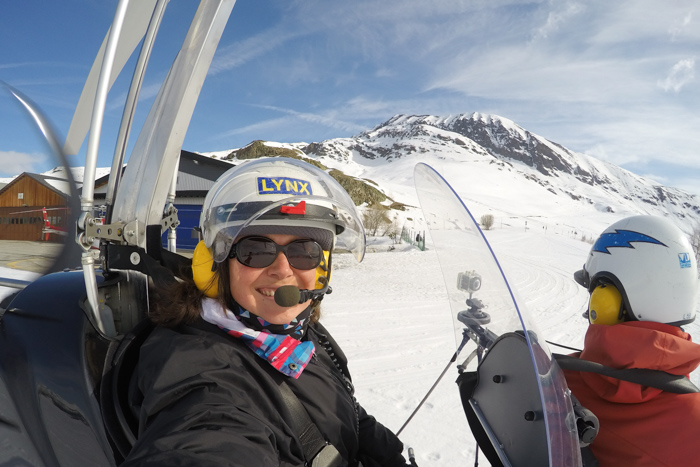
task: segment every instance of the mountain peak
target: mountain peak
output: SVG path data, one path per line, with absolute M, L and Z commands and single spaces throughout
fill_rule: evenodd
M 517 173 L 529 183 L 534 183 L 554 195 L 563 195 L 577 203 L 594 204 L 605 212 L 628 211 L 654 213 L 661 215 L 673 214 L 682 219 L 700 214 L 697 197 L 673 188 L 666 188 L 611 164 L 573 151 L 525 129 L 509 119 L 496 115 L 474 112 L 446 116 L 398 114 L 371 129 L 350 138 L 339 138 L 311 144 L 305 150 L 306 154 L 333 159 L 336 163 L 378 168 L 383 163 L 394 164 L 405 160 L 413 164 L 418 161 L 465 164 L 492 165 L 504 172 Z
M 572 174 L 579 171 L 570 151 L 526 130 L 507 118 L 496 115 L 474 112 L 444 116 L 399 114 L 369 130 L 362 133 L 351 139 L 357 142 L 352 149 L 356 150 L 363 156 L 371 159 L 382 157 L 390 160 L 401 156 L 397 150 L 402 146 L 401 141 L 421 136 L 425 139 L 436 138 L 440 141 L 452 140 L 455 144 L 465 147 L 476 144 L 496 158 L 521 162 L 535 169 L 547 177 L 561 172 Z M 388 138 L 396 140 L 390 150 L 377 143 Z M 408 154 L 414 151 L 408 149 Z

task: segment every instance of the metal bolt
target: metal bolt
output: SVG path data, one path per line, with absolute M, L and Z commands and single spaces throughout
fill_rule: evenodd
M 130 261 L 131 261 L 133 265 L 138 265 L 140 262 L 140 256 L 138 253 L 134 252 L 130 254 Z

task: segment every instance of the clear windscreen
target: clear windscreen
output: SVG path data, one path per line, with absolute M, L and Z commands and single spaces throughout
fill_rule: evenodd
M 507 333 L 521 333 L 527 340 L 532 370 L 536 377 L 546 423 L 550 466 L 580 465 L 580 455 L 571 402 L 562 372 L 552 360 L 543 336 L 508 282 L 492 250 L 470 212 L 442 176 L 425 164 L 418 164 L 414 170 L 416 188 L 432 244 L 436 251 L 449 299 L 457 347 L 463 346 L 455 364 L 463 365 L 463 371 L 475 371 L 496 340 Z

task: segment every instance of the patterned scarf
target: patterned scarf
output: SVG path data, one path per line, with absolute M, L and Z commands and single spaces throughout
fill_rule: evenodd
M 226 310 L 214 299 L 206 298 L 202 301 L 202 311 L 201 315 L 204 320 L 219 327 L 229 334 L 237 338 L 241 338 L 252 351 L 266 360 L 276 369 L 286 375 L 297 379 L 300 375 L 311 358 L 315 350 L 313 342 L 309 341 L 302 342 L 292 335 L 303 335 L 306 328 L 307 318 L 297 319 L 286 325 L 271 325 L 288 332 L 284 334 L 277 334 L 263 328 L 259 330 L 251 329 L 239 317 L 249 313 L 238 306 L 238 313 Z M 258 317 L 260 326 L 267 322 Z M 308 309 L 298 315 L 311 314 Z
M 270 323 L 253 313 L 246 310 L 237 304 L 231 297 L 227 302 L 228 310 L 240 321 L 247 327 L 253 330 L 266 332 L 271 334 L 284 335 L 288 335 L 300 341 L 306 331 L 308 321 L 312 311 L 311 306 L 307 307 L 289 323 L 283 324 L 274 324 Z

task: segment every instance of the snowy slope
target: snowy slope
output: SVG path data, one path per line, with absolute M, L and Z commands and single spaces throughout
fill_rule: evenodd
M 368 411 L 393 430 L 398 430 L 447 364 L 456 347 L 453 335 L 453 322 L 436 254 L 430 247 L 424 252 L 399 244 L 395 251 L 379 251 L 378 239 L 371 239 L 374 244 L 362 263 L 357 264 L 347 255 L 339 255 L 333 278 L 333 293 L 325 299 L 323 321 L 339 342 L 349 359 L 358 400 Z M 581 348 L 587 324 L 581 315 L 587 304 L 587 293 L 573 281 L 572 275 L 583 263 L 591 245 L 566 236 L 512 227 L 485 232 L 509 279 L 547 340 L 561 344 Z M 414 447 L 420 467 L 474 465 L 475 445 L 460 403 L 456 384 L 457 370 L 453 365 L 426 404 L 401 435 L 402 442 Z M 700 339 L 700 322 L 685 327 L 696 339 Z M 700 376 L 697 372 L 690 376 L 695 384 L 700 384 Z M 549 346 L 553 352 L 567 353 L 567 350 Z M 489 465 L 481 456 L 478 465 Z M 473 349 L 468 346 L 461 357 Z

